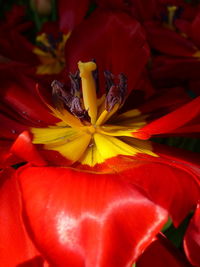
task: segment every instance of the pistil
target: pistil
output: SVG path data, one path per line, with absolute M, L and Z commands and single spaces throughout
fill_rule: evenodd
M 91 119 L 91 123 L 94 124 L 95 124 L 97 117 L 97 104 L 96 87 L 94 79 L 92 73 L 96 68 L 96 64 L 93 62 L 86 62 L 88 63 L 79 62 L 78 65 L 79 68 L 82 85 L 82 90 L 84 106 L 85 108 L 88 112 L 88 114 Z

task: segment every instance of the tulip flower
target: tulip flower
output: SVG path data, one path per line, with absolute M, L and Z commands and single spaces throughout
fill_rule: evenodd
M 141 20 L 145 28 L 149 43 L 154 50 L 158 51 L 158 55 L 153 56 L 153 61 L 151 73 L 152 78 L 155 84 L 159 86 L 175 86 L 181 83 L 188 83 L 190 89 L 193 89 L 198 96 L 200 91 L 192 86 L 192 81 L 199 80 L 199 51 L 200 47 L 199 38 L 199 21 L 200 11 L 198 2 L 179 1 L 175 0 L 168 1 L 150 0 L 151 1 L 146 1 L 151 10 L 147 17 L 146 6 L 143 2 L 141 5 L 140 1 L 134 1 L 133 6 L 134 12 L 132 12 L 134 16 Z
M 33 90 L 25 91 L 19 83 L 5 83 L 2 92 L 1 120 L 1 142 L 10 141 L 10 149 L 6 151 L 9 143 L 5 143 L 2 163 L 4 168 L 14 160 L 29 163 L 13 172 L 7 169 L 2 172 L 0 223 L 4 226 L 4 214 L 7 214 L 7 222 L 4 227 L 6 234 L 1 236 L 0 257 L 5 265 L 13 264 L 12 257 L 8 257 L 4 248 L 18 243 L 19 235 L 23 236 L 19 248 L 13 249 L 12 255 L 16 255 L 16 264 L 46 262 L 51 266 L 120 266 L 131 266 L 151 243 L 166 221 L 169 214 L 172 218 L 174 224 L 178 225 L 199 200 L 199 163 L 192 152 L 190 155 L 179 150 L 167 149 L 152 143 L 149 139 L 153 136 L 189 134 L 195 133 L 199 129 L 200 97 L 191 101 L 181 88 L 176 88 L 173 100 L 171 91 L 163 95 L 146 96 L 143 88 L 144 104 L 140 104 L 137 97 L 133 102 L 134 89 L 141 84 L 147 85 L 146 80 L 141 80 L 145 72 L 144 67 L 148 59 L 149 53 L 143 31 L 138 22 L 121 12 L 107 12 L 97 11 L 87 20 L 78 26 L 71 36 L 66 49 L 66 61 L 68 65 L 70 82 L 54 80 L 52 84 L 52 93 L 50 97 L 48 89 L 37 86 L 37 95 Z M 13 208 L 15 212 L 17 225 L 13 226 Z M 11 236 L 16 231 L 15 237 L 11 245 Z M 86 32 L 89 38 L 83 38 Z M 15 207 L 15 199 L 19 199 Z M 128 97 L 132 99 L 128 104 Z M 14 193 L 9 189 L 13 187 Z
M 64 50 L 65 44 L 69 37 L 71 32 L 74 28 L 83 18 L 87 10 L 89 4 L 88 0 L 81 2 L 81 6 L 77 1 L 64 1 L 60 0 L 57 5 L 58 7 L 59 19 L 55 22 L 48 22 L 44 24 L 40 32 L 37 33 L 35 46 L 22 34 L 34 26 L 29 22 L 24 23 L 22 20 L 25 14 L 25 7 L 14 5 L 11 11 L 7 12 L 5 21 L 1 22 L 0 27 L 0 62 L 6 63 L 9 68 L 14 68 L 17 64 L 19 71 L 19 76 L 22 72 L 34 77 L 35 79 L 40 80 L 40 75 L 53 75 L 61 73 L 65 65 Z M 39 6 L 40 2 L 36 1 Z

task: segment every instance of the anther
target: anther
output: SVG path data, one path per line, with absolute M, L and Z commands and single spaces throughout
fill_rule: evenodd
M 119 85 L 118 85 L 122 101 L 122 105 L 124 103 L 126 95 L 127 95 L 127 77 L 122 73 L 118 75 L 119 79 Z
M 72 95 L 75 96 L 80 96 L 81 92 L 80 91 L 80 72 L 78 71 L 77 70 L 75 74 L 70 73 L 69 76 L 71 83 L 71 90 L 70 90 Z
M 74 97 L 72 101 L 70 110 L 72 114 L 73 114 L 77 117 L 81 119 L 86 118 L 87 116 L 87 111 L 83 109 L 81 102 L 79 97 Z
M 54 80 L 51 85 L 53 89 L 53 98 L 56 108 L 61 109 L 63 109 L 63 104 L 70 110 L 72 114 L 79 118 L 83 118 L 87 117 L 87 111 L 84 109 L 83 108 L 79 97 L 78 96 L 74 96 L 71 94 L 65 91 L 64 84 L 56 80 Z
M 119 76 L 119 84 L 115 86 L 113 82 L 110 88 L 106 97 L 106 99 L 105 106 L 106 110 L 110 112 L 117 103 L 120 106 L 124 103 L 127 92 L 127 79 L 126 77 L 122 72 Z M 107 72 L 108 77 L 109 77 L 108 81 L 111 81 L 112 75 L 111 73 Z M 111 84 L 110 82 L 109 86 Z
M 114 84 L 114 75 L 109 71 L 104 71 L 104 75 L 106 83 L 106 91 L 108 92 L 110 89 Z
M 54 80 L 51 85 L 53 90 L 52 89 L 53 101 L 57 109 L 59 109 L 59 110 L 63 108 L 63 104 L 65 104 L 69 109 L 71 106 L 73 96 L 68 93 L 64 90 L 64 84 L 56 80 Z
M 121 104 L 122 101 L 120 93 L 119 88 L 118 86 L 112 85 L 106 97 L 105 107 L 108 112 L 110 112 L 116 104 Z

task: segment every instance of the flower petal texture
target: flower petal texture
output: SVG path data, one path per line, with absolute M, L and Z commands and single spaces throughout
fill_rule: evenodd
M 58 266 L 67 266 L 80 267 L 85 266 L 89 267 L 96 266 L 118 266 L 130 266 L 151 241 L 161 228 L 167 219 L 167 215 L 166 211 L 156 205 L 139 192 L 137 187 L 127 185 L 115 174 L 98 174 L 91 172 L 82 172 L 68 168 L 38 167 L 30 167 L 23 170 L 19 171 L 19 179 L 21 187 L 27 227 L 32 230 L 32 236 L 34 241 L 51 264 Z
M 1 183 L 0 198 L 0 225 L 1 229 L 0 240 L 0 253 L 1 265 L 9 267 L 17 266 L 21 266 L 39 267 L 43 267 L 43 260 L 39 253 L 30 239 L 22 222 L 23 220 L 23 209 L 22 207 L 20 190 L 16 180 L 13 175 L 14 171 L 10 168 L 0 172 Z M 24 264 L 29 261 L 29 266 Z

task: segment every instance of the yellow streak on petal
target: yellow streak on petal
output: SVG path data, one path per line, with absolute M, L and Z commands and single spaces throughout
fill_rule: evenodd
M 111 136 L 128 136 L 132 137 L 132 132 L 138 131 L 136 130 L 141 127 L 131 127 L 131 128 L 123 126 L 109 125 L 104 125 L 100 127 L 98 127 L 96 131 L 99 133 L 100 133 Z
M 37 47 L 36 46 L 33 50 L 33 54 L 34 53 L 39 56 L 46 57 L 47 57 L 47 52 L 46 52 L 42 50 Z M 48 53 L 48 56 L 50 56 L 50 53 Z
M 193 57 L 200 58 L 200 50 L 199 50 L 193 54 Z
M 120 139 L 130 145 L 135 147 L 138 151 L 139 152 L 145 154 L 146 154 L 156 157 L 160 157 L 157 154 L 153 152 L 153 149 L 151 141 L 145 140 L 141 140 L 134 138 L 125 137 L 121 137 Z
M 67 126 L 69 126 L 77 128 L 83 126 L 83 125 L 80 120 L 71 114 L 71 113 L 64 109 L 63 108 L 62 113 L 59 111 L 55 109 L 51 106 L 47 104 L 47 105 L 52 112 L 53 112 L 54 116 L 60 119 L 65 122 Z
M 83 156 L 83 157 L 80 158 L 79 161 L 80 162 L 83 164 L 85 164 L 93 167 L 93 166 L 97 164 L 105 162 L 104 161 L 104 160 L 101 155 L 97 149 L 96 145 L 95 144 L 91 144 L 87 149 Z
M 73 162 L 75 162 L 80 159 L 83 154 L 86 150 L 89 144 L 91 139 L 91 135 L 88 134 L 83 132 L 79 132 L 73 140 L 68 140 L 70 141 L 65 140 L 65 144 L 57 145 L 59 146 L 55 145 L 52 146 L 51 144 L 47 145 L 46 143 L 45 148 L 45 149 L 49 150 L 53 150 L 57 151 L 64 157 Z
M 79 62 L 78 65 L 80 71 L 80 75 L 82 83 L 83 100 L 84 104 L 86 110 L 88 110 L 88 113 L 91 119 L 91 123 L 93 124 L 96 122 L 97 112 L 97 106 L 96 87 L 95 82 L 92 73 L 96 68 L 96 64 L 94 62 L 90 62 L 82 63 L 84 62 Z
M 115 118 L 118 120 L 122 120 L 136 117 L 141 115 L 141 112 L 137 109 L 134 109 L 130 110 L 126 112 L 125 112 Z
M 37 68 L 36 73 L 41 75 L 48 74 L 58 74 L 62 71 L 63 67 L 59 62 L 55 61 L 51 64 L 49 64 L 39 65 Z
M 137 154 L 138 152 L 138 150 L 131 146 L 125 143 L 117 138 L 96 133 L 95 135 L 94 133 L 94 140 L 98 150 L 101 155 L 103 159 L 106 159 L 114 157 L 118 155 L 128 155 L 132 156 Z
M 47 144 L 52 145 L 56 144 L 56 145 L 60 144 L 64 142 L 65 143 L 69 140 L 74 138 L 77 135 L 78 131 L 73 128 L 69 127 L 64 127 L 60 128 L 56 127 L 52 128 L 48 127 L 50 128 L 31 128 L 31 132 L 33 133 L 33 143 L 36 144 Z

